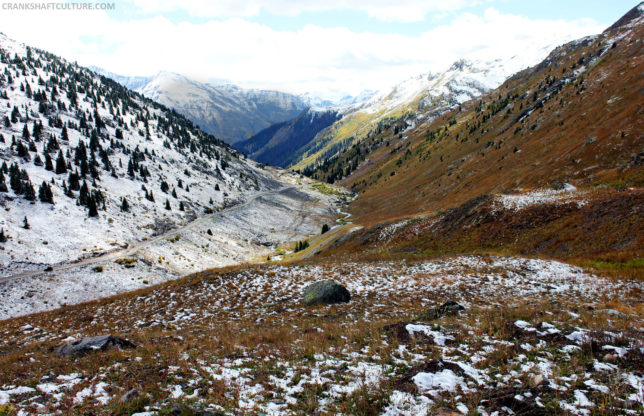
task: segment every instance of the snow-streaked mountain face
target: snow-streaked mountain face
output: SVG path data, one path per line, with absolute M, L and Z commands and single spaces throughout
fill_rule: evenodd
M 40 268 L 122 248 L 133 242 L 151 241 L 153 237 L 229 206 L 251 206 L 247 202 L 288 187 L 278 173 L 262 169 L 211 135 L 205 133 L 184 117 L 91 71 L 44 52 L 27 47 L 0 35 L 0 280 L 34 267 Z M 252 211 L 221 228 L 221 218 L 204 224 L 204 230 L 193 230 L 193 242 L 180 249 L 182 243 L 161 241 L 165 246 L 147 259 L 150 274 L 170 261 L 184 261 L 171 271 L 178 273 L 235 262 L 235 250 L 244 245 L 265 249 L 280 224 L 289 225 L 293 211 L 278 214 L 269 207 L 266 215 Z M 270 225 L 273 233 L 264 238 L 258 225 L 253 233 L 237 240 L 231 237 L 240 227 L 258 222 Z M 289 226 L 283 235 L 298 237 L 302 234 Z M 320 224 L 310 223 L 307 232 L 318 232 Z M 197 254 L 185 252 L 197 249 Z
M 418 110 L 430 109 L 438 104 L 446 106 L 454 106 L 475 98 L 497 87 L 510 76 L 544 59 L 554 46 L 548 46 L 528 52 L 524 55 L 490 60 L 480 60 L 462 59 L 452 64 L 446 71 L 439 73 L 428 72 L 408 79 L 388 90 L 384 90 L 374 95 L 366 101 L 345 107 L 344 112 L 358 111 L 365 113 L 372 114 L 391 111 L 418 102 Z
M 230 84 L 221 84 L 217 85 L 199 82 L 179 74 L 163 71 L 152 77 L 126 77 L 99 70 L 104 75 L 111 78 L 125 86 L 182 114 L 209 133 L 228 143 L 233 143 L 247 138 L 273 124 L 292 119 L 310 105 L 305 99 L 292 94 L 270 90 L 246 89 Z
M 378 128 L 378 124 L 383 121 L 402 120 L 409 126 L 433 119 L 465 102 L 476 98 L 499 86 L 510 76 L 543 60 L 551 50 L 551 45 L 527 51 L 523 54 L 491 60 L 473 59 L 462 59 L 455 62 L 445 71 L 438 73 L 429 72 L 412 77 L 392 87 L 373 94 L 368 100 L 336 108 L 343 118 L 335 125 L 320 131 L 318 135 L 305 146 L 301 148 L 291 167 L 304 171 L 340 153 L 346 148 L 365 138 Z

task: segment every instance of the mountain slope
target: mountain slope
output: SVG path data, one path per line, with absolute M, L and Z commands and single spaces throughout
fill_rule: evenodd
M 402 123 L 377 131 L 359 145 L 344 151 L 312 172 L 313 177 L 346 184 L 361 194 L 350 208 L 359 223 L 373 226 L 343 250 L 349 251 L 368 246 L 381 255 L 383 246 L 416 253 L 440 251 L 502 250 L 567 258 L 578 256 L 612 259 L 620 264 L 642 256 L 644 228 L 641 212 L 643 179 L 644 81 L 640 73 L 644 60 L 644 19 L 640 5 L 624 24 L 614 26 L 601 34 L 572 42 L 555 49 L 543 62 L 510 78 L 498 88 L 433 120 L 410 127 L 401 136 Z M 378 240 L 381 231 L 390 237 Z
M 301 148 L 307 144 L 322 130 L 341 118 L 340 114 L 333 110 L 317 110 L 307 109 L 292 120 L 274 125 L 263 130 L 247 140 L 235 143 L 233 147 L 259 162 L 277 166 L 286 167 L 294 161 L 293 156 Z
M 175 73 L 161 72 L 152 77 L 125 77 L 101 71 L 107 76 L 140 93 L 147 97 L 179 112 L 195 123 L 205 131 L 229 143 L 233 143 L 246 139 L 270 125 L 292 119 L 309 105 L 300 97 L 279 91 L 244 89 L 230 84 L 214 85 L 199 82 Z
M 412 125 L 435 118 L 447 111 L 498 86 L 509 76 L 543 59 L 551 48 L 549 46 L 508 58 L 488 61 L 462 59 L 454 63 L 446 71 L 439 73 L 425 73 L 404 81 L 388 90 L 376 94 L 366 101 L 342 108 L 343 121 L 323 131 L 312 141 L 295 154 L 296 161 L 292 167 L 299 170 L 309 169 L 367 138 L 385 126 L 396 124 L 403 125 L 403 130 Z
M 0 306 L 1 317 L 41 310 L 135 289 L 209 267 L 239 264 L 272 253 L 272 247 L 318 233 L 322 224 L 336 219 L 335 195 L 323 195 L 311 188 L 311 182 L 274 169 L 262 169 L 211 135 L 204 133 L 185 117 L 110 80 L 49 53 L 25 46 L 0 35 L 0 246 L 0 290 L 5 301 Z

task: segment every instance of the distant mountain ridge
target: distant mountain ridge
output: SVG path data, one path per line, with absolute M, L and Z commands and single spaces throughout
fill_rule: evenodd
M 372 97 L 376 92 L 368 89 L 355 96 L 346 95 L 336 100 L 322 98 L 311 93 L 293 94 L 280 91 L 240 87 L 226 80 L 219 80 L 215 82 L 200 82 L 176 73 L 161 71 L 153 76 L 124 76 L 90 65 L 90 69 L 117 82 L 126 87 L 179 112 L 207 132 L 230 144 L 246 140 L 263 130 L 273 125 L 294 120 L 307 108 L 312 107 L 319 111 L 324 111 L 358 104 Z
M 230 84 L 215 85 L 196 81 L 179 74 L 163 71 L 151 77 L 126 77 L 93 67 L 96 71 L 145 96 L 179 112 L 198 125 L 205 131 L 230 144 L 247 138 L 270 125 L 292 119 L 310 105 L 299 96 L 277 91 L 253 89 L 246 89 Z

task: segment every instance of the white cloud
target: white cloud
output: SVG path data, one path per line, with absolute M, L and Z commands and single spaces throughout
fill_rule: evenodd
M 5 33 L 15 39 L 50 51 L 85 65 L 96 65 L 111 71 L 128 75 L 151 75 L 161 70 L 177 72 L 199 79 L 224 78 L 242 84 L 299 92 L 305 91 L 328 94 L 357 93 L 364 89 L 375 89 L 390 85 L 421 72 L 443 69 L 457 59 L 466 56 L 484 58 L 529 54 L 547 45 L 555 45 L 604 29 L 592 21 L 534 20 L 489 9 L 481 16 L 465 13 L 459 15 L 447 25 L 439 26 L 417 36 L 393 34 L 355 33 L 346 28 L 325 28 L 309 25 L 297 31 L 280 31 L 239 18 L 201 23 L 175 23 L 163 17 L 125 21 L 117 21 L 100 11 L 71 12 L 67 11 L 23 12 L 0 13 L 0 26 Z
M 145 13 L 150 13 L 184 11 L 193 16 L 225 18 L 230 17 L 241 17 L 245 18 L 257 16 L 263 10 L 270 13 L 287 16 L 297 16 L 304 12 L 315 12 L 333 10 L 350 10 L 366 12 L 370 17 L 385 21 L 393 21 L 410 22 L 423 21 L 425 16 L 430 12 L 442 12 L 458 10 L 492 0 L 349 0 L 273 0 L 269 2 L 260 0 L 184 0 L 180 2 L 169 0 L 129 0 L 136 8 Z

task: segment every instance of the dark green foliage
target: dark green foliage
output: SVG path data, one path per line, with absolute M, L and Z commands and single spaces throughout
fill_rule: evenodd
M 168 199 L 166 199 L 165 208 L 167 210 L 171 210 L 171 208 L 170 203 Z
M 55 170 L 56 174 L 62 174 L 67 172 L 67 165 L 63 155 L 62 150 L 59 150 L 59 151 L 56 162 L 56 168 Z
M 31 136 L 27 125 L 26 122 L 23 128 L 22 137 L 22 138 L 27 141 L 29 140 Z
M 7 237 L 4 232 L 4 229 L 0 229 L 0 243 L 5 243 L 7 241 Z
M 44 181 L 43 181 L 40 187 L 39 188 L 39 198 L 41 202 L 46 203 L 54 204 L 53 195 L 52 189 L 51 188 L 49 184 Z
M 88 216 L 91 217 L 98 217 L 97 201 L 93 193 L 89 198 L 88 203 Z
M 263 130 L 246 140 L 234 144 L 235 148 L 250 156 L 255 160 L 267 164 L 285 167 L 294 162 L 303 149 L 308 147 L 319 132 L 342 117 L 336 112 L 331 110 L 323 113 L 312 113 L 307 109 L 293 119 L 282 123 L 275 124 Z
M 8 188 L 5 181 L 4 173 L 0 169 L 0 192 L 4 192 L 4 193 L 8 192 Z
M 65 124 L 62 129 L 61 136 L 61 140 L 66 141 L 68 141 L 69 140 L 67 127 Z
M 33 186 L 30 181 L 26 181 L 24 184 L 24 196 L 26 200 L 31 201 L 35 201 L 36 199 L 36 194 Z
M 330 230 L 330 228 L 328 224 L 324 224 L 322 227 L 321 234 L 324 234 Z
M 86 206 L 88 206 L 90 198 L 89 190 L 86 182 L 84 180 L 83 183 L 80 189 L 78 200 L 79 205 Z
M 297 252 L 302 251 L 309 247 L 309 243 L 308 240 L 303 240 L 305 241 L 298 241 L 296 244 L 296 246 L 294 252 Z
M 23 220 L 23 228 L 26 229 L 30 229 L 31 227 L 26 216 L 25 216 Z
M 124 197 L 123 196 L 121 204 L 121 208 L 120 208 L 122 212 L 129 212 L 129 204 L 126 198 Z

